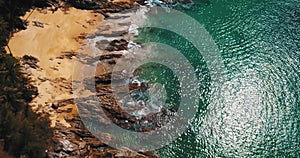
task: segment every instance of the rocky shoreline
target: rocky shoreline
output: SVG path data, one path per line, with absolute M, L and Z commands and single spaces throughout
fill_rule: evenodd
M 131 36 L 129 29 L 132 16 L 135 14 L 135 10 L 125 13 L 107 13 L 109 17 L 105 19 L 105 22 L 101 23 L 97 30 L 92 34 L 87 36 L 86 42 L 80 52 L 82 52 L 73 57 L 85 64 L 92 65 L 98 63 L 95 77 L 92 72 L 91 77 L 84 76 L 81 81 L 73 81 L 73 84 L 82 83 L 82 85 L 73 85 L 73 91 L 76 92 L 78 87 L 81 91 L 75 95 L 80 97 L 78 98 L 73 98 L 57 101 L 54 105 L 52 102 L 52 108 L 56 108 L 56 112 L 72 117 L 65 117 L 66 122 L 71 126 L 67 128 L 59 123 L 56 124 L 53 138 L 54 146 L 53 148 L 49 148 L 47 152 L 48 157 L 76 157 L 80 155 L 80 157 L 158 157 L 158 155 L 151 151 L 133 151 L 132 149 L 126 148 L 117 149 L 110 147 L 105 143 L 99 140 L 91 133 L 86 128 L 80 118 L 81 116 L 93 120 L 97 120 L 105 126 L 114 123 L 126 128 L 141 131 L 151 131 L 146 126 L 137 128 L 133 126 L 138 124 L 136 117 L 130 116 L 118 105 L 114 99 L 112 92 L 111 81 L 113 68 L 116 63 L 116 60 L 125 56 L 127 51 Z M 100 133 L 97 137 L 107 141 L 116 141 L 114 137 L 108 133 Z M 81 108 L 77 107 L 77 110 L 82 111 L 80 117 L 77 115 L 73 116 L 67 113 L 74 113 L 75 102 L 82 105 Z M 89 52 L 89 46 L 96 47 L 96 57 Z M 94 98 L 96 97 L 103 107 L 97 107 L 97 104 L 93 104 Z M 88 111 L 87 113 L 82 112 L 87 109 L 96 109 L 93 111 Z M 98 108 L 104 108 L 103 113 L 99 113 Z M 93 90 L 93 81 L 95 81 L 96 86 L 95 90 Z M 137 88 L 136 85 L 131 85 L 132 90 Z M 139 120 L 139 122 L 144 122 L 145 120 Z M 120 75 L 120 79 L 125 76 Z M 149 115 L 148 120 L 152 120 Z
M 128 148 L 121 148 L 117 149 L 109 146 L 98 139 L 86 129 L 79 116 L 74 100 L 79 98 L 72 97 L 73 92 L 71 80 L 65 77 L 59 77 L 59 75 L 55 78 L 48 77 L 46 73 L 50 71 L 54 74 L 58 72 L 64 73 L 63 66 L 80 58 L 77 51 L 71 50 L 57 53 L 47 60 L 51 64 L 46 64 L 45 60 L 29 53 L 21 57 L 21 63 L 25 72 L 32 76 L 40 92 L 38 98 L 45 98 L 40 101 L 33 101 L 31 105 L 34 111 L 42 115 L 48 116 L 52 119 L 53 135 L 51 139 L 51 145 L 48 146 L 45 152 L 45 157 L 53 158 L 72 157 L 149 157 L 159 157 L 156 153 L 149 151 L 134 151 Z M 128 118 L 121 109 L 112 103 L 103 93 L 109 94 L 111 90 L 108 84 L 111 71 L 116 59 L 123 56 L 121 52 L 128 49 L 129 39 L 127 38 L 129 25 L 125 22 L 117 24 L 126 29 L 124 30 L 113 30 L 114 27 L 107 25 L 126 19 L 127 15 L 117 12 L 130 8 L 139 8 L 139 3 L 132 1 L 122 1 L 114 3 L 101 3 L 101 8 L 86 8 L 93 5 L 89 4 L 83 5 L 79 0 L 77 8 L 86 9 L 93 9 L 93 14 L 102 14 L 107 18 L 102 22 L 103 26 L 98 27 L 95 33 L 91 35 L 84 33 L 73 39 L 80 43 L 93 36 L 103 36 L 107 41 L 98 42 L 96 47 L 100 47 L 105 52 L 99 56 L 99 60 L 106 66 L 101 67 L 106 71 L 99 71 L 97 83 L 97 95 L 102 96 L 99 101 L 106 106 L 106 110 L 110 111 L 112 117 L 118 117 L 118 115 L 123 116 L 123 121 Z M 43 22 L 32 20 L 33 26 L 37 29 L 42 29 L 47 28 L 50 24 Z M 48 11 L 56 12 L 55 7 L 64 8 L 64 4 L 60 3 L 54 7 L 41 10 L 38 12 L 49 14 Z M 84 89 L 83 102 L 94 93 Z M 19 52 L 13 47 L 14 37 L 10 42 L 10 46 L 13 52 Z M 113 139 L 113 137 L 105 132 L 102 136 L 108 139 Z M 93 21 L 86 21 L 88 25 L 91 22 L 91 27 L 96 24 Z M 111 121 L 103 119 L 104 124 Z M 45 71 L 45 64 L 50 68 Z M 90 58 L 92 63 L 95 58 Z M 41 93 L 41 88 L 46 90 Z M 81 26 L 85 28 L 86 23 Z M 55 88 L 55 92 L 50 90 Z M 100 6 L 98 4 L 93 6 Z M 109 5 L 104 6 L 103 4 Z
M 137 16 L 139 14 L 143 14 L 145 10 L 139 10 L 144 1 L 122 0 L 108 1 L 70 1 L 54 1 L 50 8 L 39 10 L 39 13 L 30 14 L 27 18 L 31 15 L 33 20 L 29 19 L 32 24 L 30 31 L 34 32 L 49 29 L 54 26 L 51 31 L 59 30 L 66 26 L 66 29 L 74 27 L 75 34 L 70 34 L 71 39 L 63 39 L 62 41 L 70 40 L 70 47 L 63 48 L 46 47 L 46 56 L 38 52 L 21 54 L 17 54 L 21 59 L 21 63 L 25 72 L 31 75 L 37 86 L 39 91 L 39 96 L 31 103 L 32 108 L 36 113 L 50 117 L 51 125 L 53 129 L 53 135 L 51 139 L 51 145 L 48 146 L 45 152 L 45 157 L 53 158 L 86 157 L 90 158 L 97 157 L 158 157 L 159 155 L 152 151 L 148 151 L 133 147 L 114 148 L 109 146 L 110 143 L 114 144 L 118 141 L 114 136 L 108 133 L 101 133 L 97 134 L 97 139 L 87 128 L 81 119 L 97 120 L 101 127 L 105 128 L 113 123 L 125 129 L 142 132 L 150 132 L 161 127 L 170 120 L 170 116 L 174 116 L 174 112 L 169 109 L 160 109 L 155 112 L 151 112 L 141 115 L 132 114 L 132 112 L 145 109 L 145 105 L 136 105 L 124 108 L 123 103 L 116 99 L 113 93 L 112 80 L 112 74 L 116 75 L 119 80 L 123 82 L 127 82 L 129 76 L 124 75 L 125 69 L 121 69 L 116 72 L 114 68 L 120 58 L 124 59 L 123 64 L 124 66 L 134 61 L 137 54 L 129 51 L 135 47 L 143 47 L 143 45 L 132 42 L 132 38 L 138 34 L 137 26 L 133 21 L 138 22 L 143 22 L 143 15 Z M 138 92 L 144 92 L 149 88 L 147 83 L 131 83 L 128 85 L 114 85 L 120 87 L 129 86 L 129 95 Z M 48 22 L 51 15 L 45 18 L 44 22 L 39 21 L 39 17 L 47 16 L 50 12 L 57 16 L 68 16 L 75 19 L 68 22 L 62 21 L 62 23 L 56 24 L 55 16 L 53 24 Z M 14 53 L 18 52 L 18 45 L 22 38 L 18 41 L 18 35 L 25 32 L 19 32 L 9 43 L 11 48 Z M 86 66 L 94 66 L 96 69 L 87 70 L 81 69 Z M 79 9 L 87 9 L 91 12 L 82 11 Z M 29 32 L 26 36 L 30 36 L 34 33 Z M 63 33 L 56 33 L 55 38 Z M 74 6 L 77 10 L 67 5 Z M 71 72 L 73 66 L 75 71 Z M 39 46 L 42 43 L 37 41 Z M 102 20 L 97 20 L 103 16 Z M 32 50 L 42 50 L 40 48 Z M 101 107 L 97 106 L 100 102 Z M 79 49 L 77 45 L 81 45 Z M 99 112 L 99 108 L 103 109 Z M 61 44 L 56 41 L 61 47 Z M 29 51 L 32 51 L 29 46 Z M 24 48 L 19 49 L 24 51 Z

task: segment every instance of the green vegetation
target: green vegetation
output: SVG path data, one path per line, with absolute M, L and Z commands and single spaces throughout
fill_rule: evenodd
M 8 55 L 4 50 L 4 46 L 6 46 L 12 32 L 22 29 L 25 29 L 26 23 L 18 17 L 21 16 L 32 7 L 47 5 L 47 1 L 21 0 L 0 0 L 0 79 L 0 139 L 4 140 L 4 150 L 14 157 L 19 157 L 22 155 L 32 158 L 44 157 L 44 151 L 52 132 L 49 126 L 49 121 L 44 117 L 39 116 L 34 113 L 28 105 L 38 93 L 36 87 L 32 86 L 30 79 L 28 76 L 20 71 L 20 65 L 18 60 L 11 55 L 13 54 Z

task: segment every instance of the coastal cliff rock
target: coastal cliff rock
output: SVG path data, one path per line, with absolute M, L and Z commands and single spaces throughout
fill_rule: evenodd
M 52 139 L 54 146 L 47 149 L 46 153 L 46 157 L 51 158 L 55 158 L 60 157 L 58 158 L 80 157 L 98 158 L 107 157 L 132 157 L 155 158 L 159 156 L 152 152 L 136 152 L 126 148 L 122 149 L 118 149 L 112 148 L 108 146 L 98 139 L 86 129 L 79 117 L 75 117 L 69 120 L 67 120 L 71 122 L 71 127 L 67 128 L 60 124 L 57 125 L 53 133 Z M 109 134 L 105 133 L 107 134 L 103 134 L 104 138 L 113 140 L 113 137 Z
M 128 47 L 129 43 L 126 39 L 128 35 L 128 26 L 121 29 L 117 27 L 111 27 L 110 23 L 116 23 L 125 22 L 118 19 L 130 16 L 119 14 L 115 15 L 111 14 L 109 19 L 104 25 L 109 27 L 105 30 L 110 30 L 111 34 L 101 30 L 105 27 L 100 26 L 94 34 L 88 36 L 88 38 L 104 37 L 94 42 L 96 47 L 101 51 L 95 58 L 85 54 L 77 54 L 77 56 L 72 56 L 83 63 L 91 65 L 95 63 L 100 63 L 102 70 L 91 76 L 84 76 L 82 82 L 77 82 L 83 84 L 82 86 L 84 91 L 89 91 L 88 95 L 57 101 L 53 106 L 56 112 L 64 115 L 65 120 L 70 126 L 66 128 L 63 124 L 57 123 L 55 127 L 54 138 L 53 136 L 54 147 L 48 149 L 48 157 L 71 157 L 73 156 L 90 157 L 149 157 L 153 158 L 158 156 L 155 152 L 149 151 L 133 151 L 128 148 L 116 149 L 108 146 L 106 143 L 113 144 L 119 141 L 112 135 L 108 133 L 91 133 L 84 124 L 81 119 L 95 121 L 104 128 L 108 125 L 115 124 L 126 129 L 143 132 L 147 131 L 149 132 L 160 127 L 164 122 L 168 122 L 169 116 L 163 111 L 159 113 L 151 113 L 139 119 L 128 112 L 137 110 L 142 107 L 134 106 L 124 109 L 113 95 L 113 90 L 111 86 L 112 78 L 116 81 L 123 83 L 128 77 L 121 71 L 112 71 L 116 63 L 111 63 L 125 56 L 124 52 L 128 51 Z M 133 83 L 128 85 L 131 94 L 135 91 L 146 91 L 148 85 L 145 82 L 140 85 Z M 80 118 L 77 111 L 73 116 L 74 111 L 70 108 L 75 106 L 75 101 L 80 112 Z M 67 56 L 63 56 L 64 59 L 72 60 Z M 127 85 L 119 84 L 120 89 Z M 162 120 L 156 120 L 159 116 Z M 105 140 L 105 143 L 101 140 Z
M 71 7 L 64 10 L 48 8 L 33 10 L 28 19 L 28 29 L 17 33 L 10 41 L 9 45 L 13 53 L 21 59 L 22 68 L 24 72 L 30 75 L 34 81 L 34 85 L 38 88 L 39 95 L 29 104 L 35 113 L 49 117 L 53 131 L 50 144 L 45 151 L 46 157 L 52 158 L 87 157 L 91 158 L 98 157 L 159 157 L 155 152 L 147 151 L 136 151 L 126 148 L 117 149 L 110 147 L 102 141 L 96 138 L 104 138 L 110 141 L 116 141 L 114 137 L 108 133 L 100 133 L 95 136 L 86 128 L 82 121 L 82 117 L 89 117 L 105 125 L 113 123 L 117 124 L 128 129 L 133 129 L 139 131 L 149 131 L 151 130 L 133 116 L 127 114 L 127 111 L 121 108 L 113 97 L 112 90 L 110 85 L 113 67 L 118 59 L 124 57 L 124 52 L 128 50 L 129 43 L 128 38 L 128 24 L 119 20 L 129 16 L 120 13 L 112 14 L 108 12 L 118 12 L 125 9 L 135 7 L 138 5 L 135 1 L 125 1 L 119 0 L 115 2 L 97 1 L 85 1 L 63 1 L 78 8 L 91 9 L 102 9 L 95 11 L 88 11 L 78 10 Z M 78 97 L 73 96 L 74 91 L 72 82 L 72 64 L 77 60 L 81 61 L 81 57 L 84 58 L 81 62 L 84 64 L 92 64 L 99 61 L 103 70 L 94 76 L 85 76 L 82 96 Z M 112 18 L 105 20 L 102 25 L 112 24 L 107 29 L 112 32 L 106 32 L 102 30 L 106 26 L 101 26 L 93 35 L 103 37 L 103 41 L 99 40 L 97 46 L 101 52 L 96 58 L 84 54 L 81 56 L 78 51 L 86 39 L 94 37 L 86 35 L 98 26 L 103 17 L 99 14 L 105 14 Z M 90 111 L 79 116 L 78 108 L 76 107 L 75 100 L 88 107 L 93 107 L 97 105 L 87 102 L 92 97 L 97 97 L 102 105 L 103 113 L 95 115 L 92 115 Z M 59 1 L 50 1 L 52 6 L 58 7 L 66 7 Z M 115 79 L 123 80 L 122 71 L 114 72 Z M 135 84 L 130 85 L 132 91 L 141 88 Z M 117 23 L 120 27 L 112 28 L 113 23 Z M 58 41 L 65 41 L 63 45 Z M 140 123 L 143 126 L 135 126 Z M 150 116 L 146 119 L 152 119 Z
M 101 11 L 105 12 L 109 12 L 114 13 L 119 12 L 125 9 L 129 9 L 137 6 L 137 4 L 142 4 L 145 2 L 141 0 L 116 0 L 112 1 L 104 0 L 62 0 L 66 3 L 76 8 L 81 9 L 87 9 L 92 10 L 101 9 Z

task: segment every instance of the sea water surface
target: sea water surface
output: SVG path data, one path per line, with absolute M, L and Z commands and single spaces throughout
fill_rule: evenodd
M 176 34 L 166 30 L 154 29 L 143 29 L 139 37 L 141 42 L 155 42 L 167 44 L 179 50 L 190 62 L 194 68 L 200 83 L 199 91 L 201 92 L 197 114 L 188 129 L 174 141 L 166 146 L 157 150 L 162 157 L 183 158 L 218 157 L 300 157 L 300 102 L 299 98 L 300 82 L 300 0 L 242 0 L 238 1 L 230 0 L 194 0 L 195 5 L 189 9 L 178 7 L 174 8 L 189 15 L 199 22 L 211 35 L 219 50 L 225 67 L 219 95 L 215 96 L 210 93 L 211 77 L 206 62 L 196 49 L 190 42 Z M 140 76 L 145 79 L 165 84 L 168 95 L 167 103 L 176 106 L 176 101 L 179 97 L 178 84 L 175 79 L 170 79 L 172 72 L 160 65 L 145 66 Z M 176 17 L 167 20 L 177 20 Z

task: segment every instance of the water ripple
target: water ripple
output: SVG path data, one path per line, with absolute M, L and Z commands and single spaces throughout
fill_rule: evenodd
M 226 72 L 227 78 L 221 89 L 221 93 L 210 96 L 209 103 L 204 113 L 199 114 L 190 130 L 177 140 L 161 150 L 162 157 L 287 157 L 296 157 L 300 155 L 300 129 L 299 125 L 300 115 L 300 102 L 299 98 L 300 82 L 300 4 L 299 0 L 293 0 L 281 1 L 277 0 L 263 1 L 241 1 L 237 2 L 231 1 L 222 0 L 213 2 L 204 8 L 200 7 L 196 9 L 197 13 L 189 13 L 207 28 L 213 36 L 220 49 L 227 70 Z M 193 61 L 196 63 L 200 61 Z

